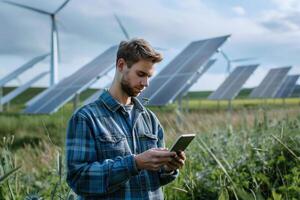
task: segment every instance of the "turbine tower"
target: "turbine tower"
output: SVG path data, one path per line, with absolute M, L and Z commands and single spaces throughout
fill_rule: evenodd
M 51 45 L 50 72 L 50 87 L 57 83 L 58 81 L 58 60 L 60 55 L 59 42 L 59 37 L 57 29 L 56 14 L 62 10 L 70 0 L 66 0 L 53 12 L 49 12 L 39 9 L 25 5 L 5 0 L 1 1 L 9 4 L 19 7 L 36 12 L 42 14 L 50 16 L 51 22 Z

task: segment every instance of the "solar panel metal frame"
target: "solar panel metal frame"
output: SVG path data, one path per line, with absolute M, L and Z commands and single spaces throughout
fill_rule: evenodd
M 148 98 L 150 99 L 147 105 L 154 105 L 161 106 L 171 102 L 180 94 L 180 90 L 183 86 L 178 86 L 179 90 L 173 94 L 168 94 L 169 90 L 169 85 L 172 90 L 173 88 L 175 79 L 179 81 L 183 80 L 178 78 L 179 76 L 186 79 L 184 83 L 183 81 L 183 85 L 187 84 L 186 83 L 195 72 L 199 70 L 199 66 L 201 67 L 216 51 L 226 40 L 230 36 L 229 35 L 213 38 L 197 41 L 191 43 L 178 55 L 152 80 L 148 87 L 139 97 L 139 99 Z M 163 98 L 160 94 L 169 95 L 169 97 L 162 101 L 155 100 L 156 97 Z M 164 84 L 158 84 L 158 81 Z M 171 77 L 170 74 L 175 74 Z M 159 87 L 156 86 L 159 85 Z
M 283 83 L 284 79 L 291 68 L 290 66 L 288 67 L 274 68 L 269 71 L 268 73 L 259 85 L 259 86 L 254 89 L 250 94 L 249 97 L 252 98 L 274 98 L 278 89 L 282 83 Z M 270 87 L 274 86 L 273 87 L 273 88 Z
M 196 74 L 191 77 L 189 81 L 187 81 L 185 86 L 182 87 L 182 89 L 180 89 L 180 94 L 181 96 L 185 96 L 190 88 L 192 87 L 203 74 L 216 62 L 216 59 L 210 59 L 203 67 L 203 68 L 199 70 Z
M 14 99 L 15 98 L 20 94 L 26 90 L 33 84 L 42 78 L 50 72 L 43 72 L 41 73 L 31 80 L 27 82 L 23 85 L 17 88 L 9 93 L 3 97 L 1 99 L 0 103 L 3 104 L 7 103 Z
M 286 78 L 278 90 L 275 96 L 275 98 L 287 98 L 291 96 L 295 88 L 296 84 L 296 83 L 300 75 L 290 75 L 286 77 Z
M 49 56 L 49 53 L 39 56 L 36 57 L 32 59 L 23 65 L 7 75 L 3 78 L 0 81 L 0 87 L 2 87 L 7 83 L 19 76 L 19 75 L 23 73 L 27 70 L 33 67 L 34 65 L 43 60 L 48 56 Z
M 114 66 L 116 55 L 117 50 L 118 46 L 112 46 L 97 57 L 93 60 L 75 72 L 71 75 L 61 81 L 50 89 L 47 93 L 42 94 L 41 93 L 42 97 L 36 97 L 37 99 L 34 103 L 27 107 L 23 112 L 30 114 L 50 114 L 56 111 L 67 102 L 73 98 L 76 94 L 81 92 L 86 89 L 100 78 L 111 70 Z
M 231 100 L 235 98 L 238 94 L 245 83 L 257 68 L 259 64 L 255 64 L 253 65 L 245 65 L 237 67 L 235 69 L 225 80 L 213 93 L 209 95 L 208 99 L 211 100 Z

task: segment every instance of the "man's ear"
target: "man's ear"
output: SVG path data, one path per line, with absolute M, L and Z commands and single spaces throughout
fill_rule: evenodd
M 122 72 L 124 69 L 126 65 L 126 63 L 124 59 L 123 58 L 119 58 L 117 61 L 117 62 L 116 66 L 118 71 Z

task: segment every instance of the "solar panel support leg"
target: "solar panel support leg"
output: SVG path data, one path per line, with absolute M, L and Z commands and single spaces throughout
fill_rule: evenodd
M 178 99 L 178 108 L 180 113 L 182 113 L 182 95 L 180 95 Z
M 0 87 L 0 112 L 3 112 L 2 97 L 3 97 L 3 89 L 4 88 Z
M 73 110 L 76 110 L 79 105 L 80 98 L 80 94 L 78 93 L 76 93 L 73 99 Z
M 232 124 L 232 101 L 230 98 L 228 101 L 228 115 L 230 124 Z
M 179 95 L 178 100 L 178 108 L 177 119 L 177 123 L 180 128 L 182 124 L 182 115 L 181 117 L 182 113 L 182 95 Z
M 186 98 L 186 106 L 185 109 L 186 107 L 185 112 L 188 113 L 189 111 L 189 95 L 187 95 Z
M 284 98 L 283 97 L 282 101 L 284 108 L 286 105 L 286 99 Z
M 6 105 L 6 111 L 9 111 L 10 109 L 10 101 L 8 101 Z

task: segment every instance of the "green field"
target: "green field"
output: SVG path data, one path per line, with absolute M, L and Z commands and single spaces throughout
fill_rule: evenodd
M 179 113 L 175 104 L 162 108 L 155 107 L 151 108 L 156 113 L 165 129 L 167 146 L 169 146 L 179 133 L 197 133 L 196 139 L 186 152 L 188 158 L 185 167 L 180 170 L 180 175 L 175 181 L 164 188 L 166 199 L 267 199 L 277 200 L 290 199 L 300 199 L 300 114 L 299 99 L 273 100 L 249 100 L 240 98 L 232 102 L 233 108 L 232 113 L 227 112 L 227 101 L 218 102 L 205 100 L 208 93 L 189 94 L 189 112 Z M 28 115 L 18 114 L 19 109 L 24 108 L 24 103 L 34 92 L 38 93 L 42 88 L 29 90 L 17 100 L 11 103 L 8 110 L 0 114 L 0 163 L 0 199 L 22 199 L 26 197 L 41 197 L 45 199 L 72 199 L 74 194 L 70 191 L 65 182 L 64 147 L 66 127 L 69 118 L 73 110 L 73 105 L 69 103 L 53 115 Z M 82 99 L 93 91 L 89 90 L 82 94 Z M 183 100 L 183 108 L 187 108 L 187 103 Z

